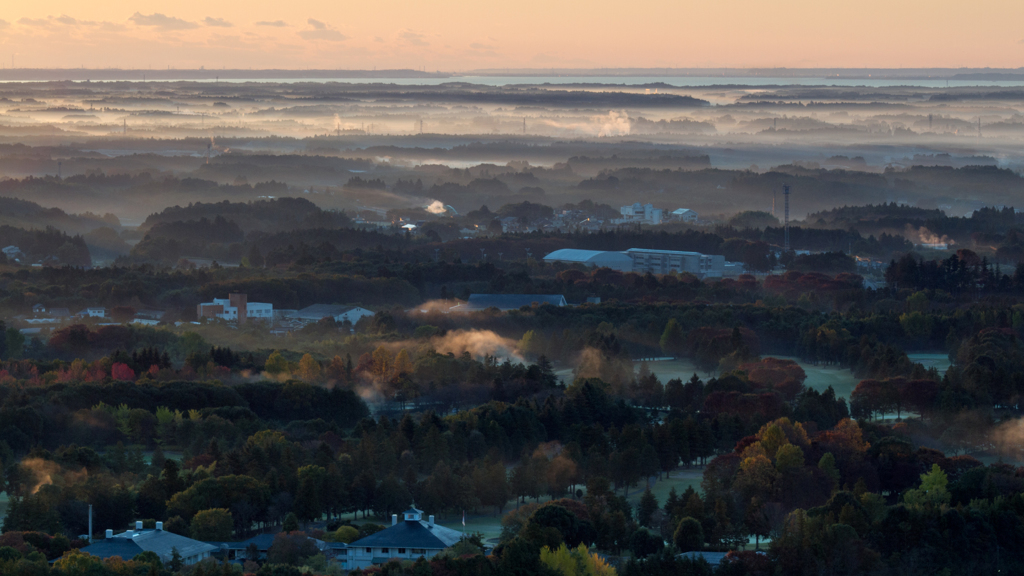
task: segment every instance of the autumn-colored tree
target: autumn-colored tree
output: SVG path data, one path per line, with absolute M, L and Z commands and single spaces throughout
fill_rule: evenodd
M 372 374 L 379 380 L 385 380 L 389 378 L 394 367 L 394 357 L 384 346 L 379 346 L 372 352 Z
M 414 368 L 409 352 L 403 347 L 395 357 L 393 371 L 395 375 L 404 374 L 410 374 L 413 372 Z
M 113 380 L 128 381 L 134 381 L 136 376 L 133 370 L 125 363 L 114 363 L 111 368 L 111 376 Z
M 321 365 L 311 354 L 307 353 L 300 359 L 297 376 L 304 381 L 312 383 L 320 381 L 321 376 Z

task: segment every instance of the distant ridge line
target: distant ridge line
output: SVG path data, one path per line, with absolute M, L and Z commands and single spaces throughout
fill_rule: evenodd
M 440 72 L 427 72 L 410 69 L 378 70 L 347 70 L 313 69 L 306 70 L 270 69 L 129 69 L 104 68 L 98 69 L 79 68 L 57 69 L 23 68 L 0 69 L 0 81 L 97 81 L 190 80 L 243 80 L 247 79 L 260 80 L 329 79 L 346 79 L 449 78 L 452 74 Z

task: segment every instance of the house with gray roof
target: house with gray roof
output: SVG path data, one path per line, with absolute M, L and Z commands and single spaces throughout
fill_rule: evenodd
M 119 556 L 124 560 L 129 560 L 145 551 L 154 552 L 164 564 L 170 562 L 176 549 L 186 566 L 194 564 L 210 556 L 219 547 L 169 532 L 163 530 L 162 522 L 156 522 L 156 529 L 143 529 L 142 521 L 137 521 L 135 530 L 130 530 L 115 535 L 111 529 L 106 530 L 105 538 L 83 548 L 81 551 L 103 559 Z
M 566 298 L 562 295 L 505 294 L 471 294 L 467 302 L 450 310 L 454 312 L 469 312 L 486 310 L 493 307 L 502 311 L 517 310 L 524 306 L 530 307 L 535 303 L 539 305 L 548 304 L 561 307 L 567 305 Z
M 392 525 L 386 529 L 356 541 L 348 545 L 348 562 L 346 567 L 351 570 L 366 568 L 375 564 L 384 564 L 392 559 L 415 560 L 421 557 L 428 559 L 461 540 L 463 534 L 458 531 L 435 524 L 433 514 L 426 520 L 421 519 L 423 512 L 415 508 L 411 508 L 403 513 L 403 520 L 399 522 L 397 514 L 392 516 Z

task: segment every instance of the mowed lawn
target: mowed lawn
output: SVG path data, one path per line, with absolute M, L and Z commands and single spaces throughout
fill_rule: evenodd
M 913 353 L 908 355 L 909 359 L 914 362 L 922 364 L 926 368 L 936 368 L 941 375 L 944 375 L 951 365 L 948 354 L 942 353 Z
M 833 365 L 827 366 L 810 364 L 793 357 L 778 356 L 777 358 L 794 360 L 802 367 L 807 375 L 806 386 L 820 392 L 824 391 L 831 385 L 839 397 L 848 399 L 859 380 L 854 376 L 850 370 Z M 676 377 L 686 382 L 696 373 L 701 379 L 706 381 L 708 377 L 706 373 L 699 371 L 691 361 L 687 359 L 648 362 L 648 368 L 664 383 Z
M 701 492 L 701 483 L 704 467 L 694 467 L 692 468 L 684 468 L 673 471 L 667 477 L 663 475 L 661 479 L 652 483 L 651 490 L 658 502 L 659 506 L 663 506 L 667 500 L 672 489 L 680 496 L 690 487 L 699 493 Z M 639 501 L 648 484 L 642 480 L 636 487 L 631 488 L 628 499 L 631 504 L 636 505 Z
M 437 523 L 446 527 L 471 534 L 477 532 L 483 533 L 485 542 L 496 544 L 501 532 L 501 516 L 495 515 L 493 509 L 476 514 L 467 513 L 465 529 L 463 528 L 461 515 L 449 518 L 437 519 Z M 699 494 L 701 481 L 704 469 L 695 467 L 688 469 L 682 469 L 674 471 L 667 477 L 663 476 L 659 481 L 652 481 L 651 490 L 658 502 L 659 506 L 663 506 L 669 497 L 670 491 L 674 488 L 677 494 L 682 495 L 691 485 Z M 642 479 L 637 485 L 630 488 L 628 498 L 631 505 L 636 506 L 639 502 L 648 484 Z M 514 501 L 504 509 L 505 515 L 516 508 Z M 549 497 L 539 499 L 540 503 L 548 501 Z M 528 499 L 526 503 L 533 503 L 534 499 Z M 615 491 L 621 496 L 622 489 Z

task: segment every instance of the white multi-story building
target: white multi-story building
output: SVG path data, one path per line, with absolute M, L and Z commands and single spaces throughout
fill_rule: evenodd
M 654 208 L 650 203 L 642 205 L 638 202 L 630 205 L 620 207 L 620 214 L 624 217 L 620 220 L 625 223 L 632 222 L 643 222 L 649 224 L 661 224 L 663 219 L 663 210 Z
M 661 274 L 688 272 L 700 278 L 721 278 L 727 275 L 738 275 L 737 269 L 742 271 L 742 265 L 726 262 L 723 255 L 707 255 L 694 252 L 632 248 L 622 252 L 609 252 L 567 249 L 557 250 L 544 257 L 544 262 L 555 262 L 576 263 L 589 266 L 604 267 L 626 272 Z
M 722 277 L 725 265 L 724 255 L 707 255 L 695 252 L 643 249 L 632 248 L 624 252 L 633 259 L 633 271 L 639 273 L 666 274 L 672 272 L 689 272 L 701 278 L 707 278 Z
M 269 303 L 247 302 L 247 294 L 233 293 L 226 299 L 215 299 L 211 302 L 197 305 L 197 318 L 217 318 L 242 324 L 249 319 L 272 321 L 273 317 L 273 305 Z

